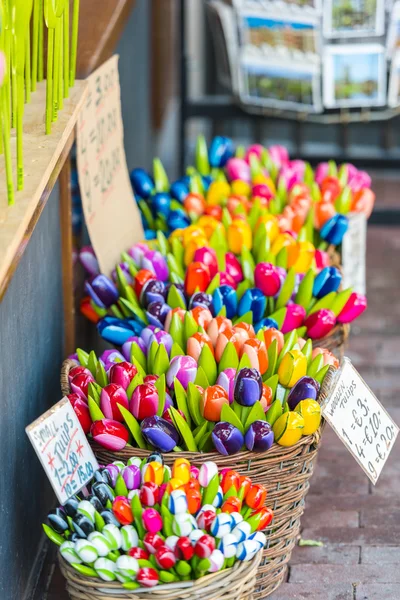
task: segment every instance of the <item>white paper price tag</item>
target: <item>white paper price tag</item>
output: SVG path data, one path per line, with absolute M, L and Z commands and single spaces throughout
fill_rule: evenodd
M 322 414 L 375 485 L 395 442 L 399 429 L 349 360 L 345 358 L 339 371 L 332 390 L 327 401 L 323 407 Z
M 26 432 L 39 458 L 59 501 L 62 505 L 72 496 L 77 493 L 92 479 L 94 472 L 98 470 L 99 466 L 71 404 L 68 398 L 64 398 L 26 428 Z
M 350 213 L 348 216 L 349 224 L 349 228 L 344 237 L 342 243 L 343 289 L 353 287 L 354 291 L 362 294 L 366 294 L 366 244 L 367 220 L 364 214 L 360 213 Z

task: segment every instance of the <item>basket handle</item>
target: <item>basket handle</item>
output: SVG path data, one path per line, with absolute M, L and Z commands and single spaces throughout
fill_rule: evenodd
M 69 378 L 68 378 L 70 370 L 78 364 L 77 362 L 71 359 L 67 359 L 63 361 L 61 369 L 60 379 L 61 389 L 63 396 L 68 396 L 71 392 L 69 382 Z

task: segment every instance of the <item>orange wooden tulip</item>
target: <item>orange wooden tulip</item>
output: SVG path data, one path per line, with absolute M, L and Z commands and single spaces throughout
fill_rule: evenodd
M 187 268 L 184 285 L 185 285 L 185 290 L 188 295 L 192 295 L 196 290 L 204 292 L 206 290 L 210 282 L 210 275 L 208 267 L 202 263 L 198 262 L 194 262 L 189 264 Z
M 264 341 L 267 349 L 275 339 L 277 342 L 277 348 L 279 354 L 284 346 L 284 337 L 283 333 L 279 330 L 274 328 L 269 328 L 263 331 Z
M 140 297 L 141 292 L 146 282 L 153 279 L 157 279 L 156 278 L 155 274 L 150 271 L 146 269 L 143 269 L 139 270 L 135 277 L 134 289 L 137 296 Z
M 206 207 L 206 202 L 203 196 L 199 194 L 195 193 L 190 193 L 185 199 L 183 203 L 185 210 L 189 213 L 193 213 L 199 216 L 204 214 Z
M 219 221 L 221 221 L 222 217 L 222 213 L 223 211 L 221 206 L 217 205 L 215 206 L 207 206 L 205 210 L 205 215 L 212 217 Z
M 233 329 L 226 329 L 218 335 L 215 347 L 215 358 L 218 363 L 221 359 L 222 355 L 228 342 L 232 342 L 239 357 L 243 344 L 242 338 L 235 333 Z
M 333 204 L 328 201 L 322 201 L 315 203 L 314 208 L 315 213 L 314 218 L 314 224 L 317 229 L 321 229 L 324 224 L 336 214 L 336 211 Z
M 198 360 L 202 349 L 205 344 L 208 345 L 213 355 L 214 355 L 214 348 L 208 335 L 204 333 L 197 332 L 187 340 L 187 355 L 192 356 L 197 362 Z
M 246 353 L 249 358 L 252 368 L 258 369 L 262 375 L 267 371 L 268 365 L 268 357 L 266 348 L 265 343 L 257 338 L 252 339 L 248 339 L 243 345 L 241 351 L 241 356 Z
M 322 182 L 320 186 L 322 199 L 326 201 L 334 202 L 341 192 L 341 187 L 337 177 L 327 176 Z
M 239 491 L 240 495 L 243 499 L 245 498 L 252 484 L 252 481 L 250 477 L 246 476 L 240 476 L 240 487 Z
M 219 334 L 227 330 L 232 328 L 232 322 L 231 320 L 221 316 L 217 316 L 211 320 L 206 329 L 206 331 L 210 338 L 214 346 L 215 347 Z
M 207 308 L 201 306 L 197 306 L 189 311 L 192 316 L 196 322 L 198 326 L 203 327 L 201 328 L 207 329 L 213 318 L 211 311 Z
M 219 218 L 213 215 L 209 215 L 208 213 L 200 217 L 197 223 L 199 227 L 203 230 L 206 237 L 210 239 L 213 234 L 216 230 L 221 224 Z M 214 209 L 216 208 L 221 210 L 221 217 L 222 215 L 222 207 L 211 207 Z
M 264 412 L 268 412 L 267 411 L 272 403 L 272 391 L 271 387 L 267 386 L 268 385 L 263 384 L 263 389 L 262 396 L 260 401 Z
M 242 506 L 242 502 L 239 498 L 235 496 L 230 496 L 232 497 L 227 498 L 223 504 L 221 508 L 221 509 L 223 513 L 227 513 L 240 512 Z
M 221 487 L 224 495 L 233 487 L 237 492 L 240 487 L 240 475 L 234 470 L 228 470 L 223 473 L 221 480 Z
M 229 405 L 228 393 L 226 391 L 222 386 L 216 385 L 207 387 L 200 401 L 200 410 L 202 415 L 206 420 L 216 422 L 220 421 L 222 406 L 225 404 Z
M 253 484 L 250 488 L 246 496 L 245 501 L 246 505 L 254 510 L 261 508 L 265 503 L 267 495 L 267 490 L 263 485 L 259 484 Z

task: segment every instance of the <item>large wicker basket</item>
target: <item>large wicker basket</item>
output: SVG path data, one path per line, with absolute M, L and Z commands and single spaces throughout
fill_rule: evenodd
M 66 580 L 66 588 L 72 600 L 210 600 L 253 600 L 253 594 L 259 562 L 261 557 L 259 552 L 252 561 L 246 562 L 239 562 L 232 568 L 208 575 L 194 581 L 172 583 L 158 586 L 154 588 L 141 588 L 134 591 L 127 590 L 118 582 L 106 582 L 78 574 L 59 554 L 59 562 L 61 570 Z
M 233 468 L 241 474 L 250 476 L 254 483 L 264 484 L 268 490 L 267 503 L 274 511 L 274 518 L 269 528 L 265 531 L 268 540 L 258 572 L 255 599 L 264 598 L 273 592 L 284 579 L 291 554 L 300 530 L 300 519 L 304 509 L 304 499 L 309 488 L 309 480 L 313 472 L 324 424 L 323 422 L 320 428 L 314 435 L 305 436 L 295 445 L 287 448 L 275 444 L 265 453 L 241 452 L 232 456 L 224 456 L 216 452 L 203 453 L 190 452 L 170 453 L 164 455 L 165 463 L 171 466 L 178 456 L 186 458 L 198 466 L 209 460 L 213 460 L 221 468 Z M 126 461 L 132 456 L 146 457 L 150 452 L 129 446 L 118 452 L 108 451 L 92 440 L 89 441 L 100 464 L 106 465 L 116 460 Z M 77 363 L 67 360 L 63 364 L 61 376 L 62 391 L 66 396 L 70 391 L 68 381 L 69 369 Z M 327 397 L 335 371 L 331 368 L 328 372 L 321 390 L 319 398 L 320 403 Z
M 349 336 L 350 330 L 350 324 L 337 324 L 328 335 L 323 338 L 313 340 L 313 348 L 319 347 L 324 348 L 332 352 L 339 360 L 343 358 L 344 354 L 345 347 Z

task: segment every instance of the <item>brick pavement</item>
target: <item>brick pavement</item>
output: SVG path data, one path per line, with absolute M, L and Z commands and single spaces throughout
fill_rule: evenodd
M 316 471 L 313 477 L 302 522 L 302 538 L 323 541 L 324 547 L 296 547 L 290 565 L 288 580 L 271 596 L 269 600 L 400 600 L 400 442 L 397 443 L 376 487 L 372 486 L 358 465 L 328 426 L 325 433 Z M 398 376 L 400 339 L 400 303 L 396 302 L 400 288 L 400 272 L 398 254 L 400 247 L 400 229 L 370 228 L 368 234 L 368 279 L 369 309 L 353 329 L 350 345 L 347 353 L 373 390 L 388 409 L 393 418 L 400 424 L 400 406 L 399 402 L 400 380 Z M 47 600 L 66 600 L 62 578 L 56 570 Z

